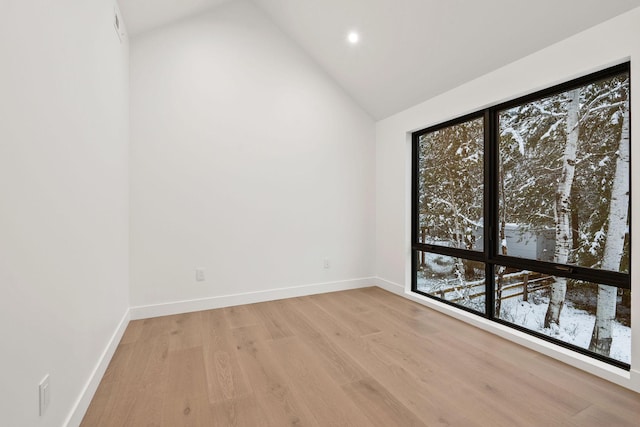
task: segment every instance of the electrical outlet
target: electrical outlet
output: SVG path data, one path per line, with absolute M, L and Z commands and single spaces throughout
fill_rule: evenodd
M 205 270 L 202 268 L 196 268 L 196 281 L 205 281 Z
M 330 260 L 328 258 L 324 258 L 323 265 L 324 269 L 329 269 L 330 267 Z
M 43 416 L 49 404 L 50 398 L 50 391 L 49 374 L 47 374 L 42 380 L 39 385 L 39 416 Z

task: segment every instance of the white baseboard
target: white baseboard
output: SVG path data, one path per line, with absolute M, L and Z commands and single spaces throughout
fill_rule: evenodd
M 63 425 L 67 427 L 76 427 L 80 425 L 94 395 L 123 335 L 130 320 L 134 320 L 210 309 L 282 299 L 372 286 L 376 286 L 376 278 L 363 278 L 276 289 L 192 300 L 144 306 L 132 307 L 125 313 L 106 346 L 80 395 Z
M 530 348 L 640 393 L 640 371 L 623 372 L 610 366 L 543 341 L 463 311 L 407 291 L 402 285 L 377 277 L 371 277 L 260 291 L 151 305 L 132 307 L 125 313 L 109 341 L 63 426 L 68 427 L 75 427 L 79 426 L 86 412 L 130 320 L 141 319 L 246 304 L 310 295 L 372 286 L 376 286 L 454 317 L 519 344 Z
M 127 310 L 116 328 L 99 359 L 79 397 L 73 407 L 63 426 L 68 427 L 76 427 L 80 425 L 85 414 L 111 360 L 125 331 L 130 319 L 130 311 Z
M 630 388 L 635 391 L 635 392 L 640 393 L 640 370 L 632 369 L 630 371 L 630 381 L 631 385 Z
M 225 307 L 269 301 L 316 294 L 374 286 L 378 283 L 375 277 L 355 279 L 299 286 L 236 294 L 197 299 L 131 307 L 130 310 L 131 320 L 143 319 L 176 314 L 220 308 Z
M 405 296 L 405 289 L 402 285 L 383 279 L 379 277 L 376 277 L 376 285 L 381 288 L 390 292 L 401 296 Z
M 406 290 L 399 285 L 377 277 L 377 283 L 379 287 L 421 304 L 491 333 L 555 359 L 631 390 L 640 392 L 640 372 L 632 370 L 629 372 L 538 338 L 465 311 L 415 293 Z

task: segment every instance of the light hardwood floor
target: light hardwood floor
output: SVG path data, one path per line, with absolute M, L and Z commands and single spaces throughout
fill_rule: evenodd
M 130 322 L 81 426 L 244 426 L 248 427 L 269 426 L 486 426 L 640 426 L 640 395 L 375 287 Z

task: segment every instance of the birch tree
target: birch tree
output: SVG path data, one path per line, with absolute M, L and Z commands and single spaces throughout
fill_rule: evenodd
M 554 206 L 555 230 L 555 241 L 554 262 L 561 264 L 567 264 L 572 243 L 572 233 L 570 221 L 571 217 L 571 191 L 575 174 L 576 156 L 578 146 L 579 126 L 578 117 L 580 94 L 580 89 L 575 89 L 568 92 L 566 128 L 567 137 L 562 160 L 562 171 L 556 192 Z M 567 279 L 563 277 L 557 277 L 551 287 L 550 299 L 544 323 L 544 328 L 549 328 L 552 324 L 559 325 L 560 314 L 564 303 L 567 286 Z
M 500 249 L 502 255 L 508 255 L 508 250 L 506 236 L 506 214 L 507 210 L 505 196 L 505 178 L 504 165 L 501 164 L 499 175 L 500 204 L 502 209 L 500 209 L 499 228 Z M 498 267 L 496 286 L 496 293 L 495 316 L 500 317 L 502 305 L 502 294 L 504 283 L 504 276 L 506 269 L 503 265 Z M 501 163 L 503 162 L 502 156 L 500 157 Z
M 628 222 L 630 149 L 629 138 L 629 111 L 628 106 L 624 110 L 620 143 L 618 148 L 615 173 L 613 182 L 608 216 L 609 220 L 602 264 L 602 269 L 617 271 L 624 253 L 624 245 L 626 230 Z M 596 318 L 589 349 L 597 353 L 609 356 L 612 342 L 612 325 L 616 315 L 617 288 L 612 286 L 599 285 L 598 290 Z
M 619 143 L 622 107 L 626 101 L 628 89 L 628 75 L 621 75 L 590 84 L 575 90 L 554 95 L 500 112 L 500 203 L 499 220 L 500 232 L 504 222 L 515 223 L 521 232 L 529 230 L 534 235 L 540 231 L 553 227 L 555 243 L 551 259 L 560 264 L 572 264 L 594 268 L 603 268 L 602 264 L 612 182 L 615 169 L 614 164 Z M 582 286 L 558 277 L 550 293 L 551 304 L 547 311 L 545 327 L 558 323 L 568 286 Z M 628 248 L 626 248 L 621 265 L 628 265 Z M 499 250 L 503 250 L 502 234 Z
M 580 118 L 580 144 L 573 187 L 572 226 L 574 233 L 574 259 L 576 264 L 590 268 L 607 269 L 603 267 L 604 249 L 609 221 L 609 215 L 612 187 L 616 170 L 616 159 L 622 130 L 623 116 L 627 106 L 629 79 L 625 74 L 621 76 L 587 86 L 583 90 L 583 106 Z M 627 247 L 620 266 L 614 266 L 613 271 L 628 271 L 628 249 Z

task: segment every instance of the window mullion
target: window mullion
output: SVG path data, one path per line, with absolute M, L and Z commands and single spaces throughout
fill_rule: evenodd
M 484 204 L 484 237 L 485 245 L 484 250 L 486 270 L 485 272 L 486 302 L 485 306 L 486 312 L 486 317 L 493 319 L 495 316 L 495 295 L 494 290 L 495 272 L 493 261 L 495 254 L 495 235 L 497 215 L 497 201 L 495 189 L 495 182 L 496 166 L 495 157 L 497 153 L 495 137 L 495 113 L 490 109 L 485 109 L 484 116 L 485 164 L 484 183 L 485 190 Z

